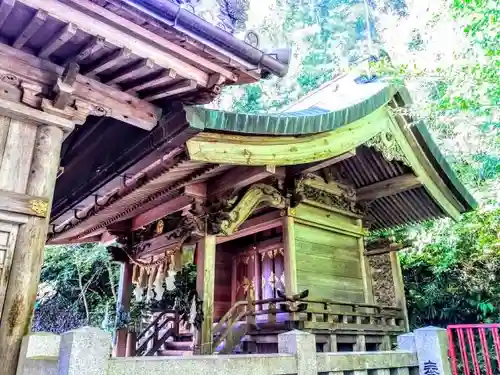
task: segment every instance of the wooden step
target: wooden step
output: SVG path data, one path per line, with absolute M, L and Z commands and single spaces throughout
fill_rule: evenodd
M 175 337 L 175 341 L 187 342 L 188 341 L 192 342 L 193 340 L 193 333 L 189 332 L 183 332 L 185 333 L 181 333 Z
M 193 356 L 193 352 L 191 351 L 171 350 L 160 350 L 157 352 L 157 356 Z
M 168 350 L 188 351 L 192 351 L 193 343 L 192 341 L 172 341 L 168 342 L 169 341 L 165 342 L 164 347 Z

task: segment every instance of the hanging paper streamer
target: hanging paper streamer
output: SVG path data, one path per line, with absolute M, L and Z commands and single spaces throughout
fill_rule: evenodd
M 165 279 L 166 275 L 166 268 L 164 263 L 163 263 L 159 265 L 158 272 L 157 272 L 154 284 L 155 299 L 159 302 L 162 298 L 165 288 L 163 287 L 163 283 Z
M 134 264 L 136 265 L 133 265 L 132 279 L 132 283 L 135 284 L 137 284 L 139 280 L 139 274 L 140 270 L 138 265 Z
M 168 291 L 172 291 L 176 289 L 175 284 L 175 277 L 177 273 L 176 271 L 170 270 L 169 272 L 168 270 L 168 275 L 165 279 L 166 289 Z
M 181 246 L 173 255 L 173 267 L 174 271 L 178 272 L 182 270 L 183 265 L 182 252 L 182 248 Z
M 196 296 L 194 295 L 192 299 L 190 311 L 189 316 L 189 323 L 193 325 L 195 322 L 197 313 Z
M 156 267 L 151 268 L 149 273 L 148 282 L 148 286 L 146 294 L 146 302 L 150 302 L 154 297 L 154 292 L 153 287 L 154 289 L 154 284 L 158 270 L 159 269 L 155 266 Z

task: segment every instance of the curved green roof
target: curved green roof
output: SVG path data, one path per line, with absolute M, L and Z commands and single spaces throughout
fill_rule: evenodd
M 376 92 L 371 94 L 358 97 L 356 102 L 342 108 L 335 108 L 335 103 L 327 103 L 328 98 L 324 98 L 319 102 L 307 108 L 276 114 L 248 114 L 227 112 L 207 109 L 200 107 L 186 107 L 187 118 L 191 125 L 200 129 L 257 135 L 304 135 L 331 131 L 362 118 L 384 105 L 394 96 L 395 90 L 390 86 L 379 84 L 376 88 Z M 334 102 L 334 96 L 330 98 Z
M 186 115 L 191 126 L 208 131 L 224 132 L 242 135 L 281 136 L 297 136 L 328 132 L 354 122 L 368 115 L 386 104 L 394 97 L 405 105 L 411 104 L 411 99 L 406 88 L 397 88 L 376 80 L 366 83 L 358 83 L 351 75 L 336 81 L 331 81 L 291 106 L 282 113 L 270 114 L 248 114 L 227 112 L 199 107 L 185 107 Z M 433 140 L 424 123 L 420 122 L 410 128 L 425 154 L 445 183 L 467 211 L 476 207 L 477 203 L 457 177 Z

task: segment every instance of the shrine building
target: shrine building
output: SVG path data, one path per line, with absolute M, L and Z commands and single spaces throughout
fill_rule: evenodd
M 373 77 L 348 74 L 336 78 L 279 113 L 247 114 L 212 110 L 201 106 L 215 99 L 224 85 L 250 84 L 272 75 L 285 76 L 289 61 L 286 50 L 265 52 L 170 2 L 119 0 L 3 0 L 0 5 L 0 99 L 1 119 L 0 136 L 0 241 L 0 362 L 6 363 L 7 375 L 14 375 L 21 341 L 29 327 L 45 244 L 105 243 L 121 268 L 118 315 L 127 315 L 132 298 L 146 305 L 142 322 L 116 327 L 114 356 L 156 356 L 228 353 L 276 353 L 278 334 L 298 328 L 315 334 L 318 352 L 389 350 L 397 335 L 408 330 L 403 281 L 397 253 L 401 246 L 377 235 L 389 229 L 443 217 L 456 218 L 476 205 L 437 147 L 423 122 L 414 121 L 404 109 L 412 102 L 406 90 Z M 162 311 L 147 308 L 173 288 L 176 274 L 188 263 L 196 263 L 196 288 L 189 317 L 172 307 Z

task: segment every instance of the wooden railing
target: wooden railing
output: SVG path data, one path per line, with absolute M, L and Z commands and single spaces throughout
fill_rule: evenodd
M 265 323 L 271 326 L 277 322 L 278 314 L 287 314 L 285 319 L 288 328 L 293 328 L 318 331 L 322 330 L 339 333 L 352 334 L 370 332 L 384 336 L 382 349 L 389 350 L 390 346 L 389 336 L 404 332 L 404 318 L 401 308 L 362 303 L 353 303 L 323 299 L 307 298 L 307 291 L 293 296 L 283 296 L 262 300 L 253 300 L 249 298 L 244 301 L 237 301 L 213 329 L 214 340 L 212 346 L 214 354 L 220 345 L 224 342 L 224 347 L 219 353 L 231 353 L 245 335 L 259 323 Z M 364 346 L 361 339 L 360 350 Z
M 180 318 L 178 313 L 173 310 L 168 310 L 160 313 L 137 337 L 136 351 L 135 356 L 153 356 L 161 348 L 170 337 L 177 337 L 179 334 Z
M 335 329 L 340 330 L 344 329 L 351 330 L 379 330 L 399 332 L 404 331 L 404 318 L 401 308 L 361 303 L 349 303 L 325 299 L 304 299 L 300 301 L 308 305 L 305 311 L 305 315 L 300 316 L 301 328 L 310 329 Z
M 232 353 L 235 348 L 239 343 L 242 337 L 246 335 L 249 330 L 256 327 L 257 320 L 257 316 L 262 315 L 268 315 L 267 322 L 271 323 L 276 322 L 276 315 L 281 312 L 276 307 L 278 303 L 289 303 L 293 304 L 298 300 L 299 295 L 289 297 L 285 296 L 261 300 L 255 300 L 251 297 L 253 293 L 248 293 L 247 300 L 236 302 L 222 318 L 214 328 L 213 333 L 214 340 L 212 346 L 214 354 L 220 345 L 224 342 L 224 348 L 218 352 L 224 354 Z

